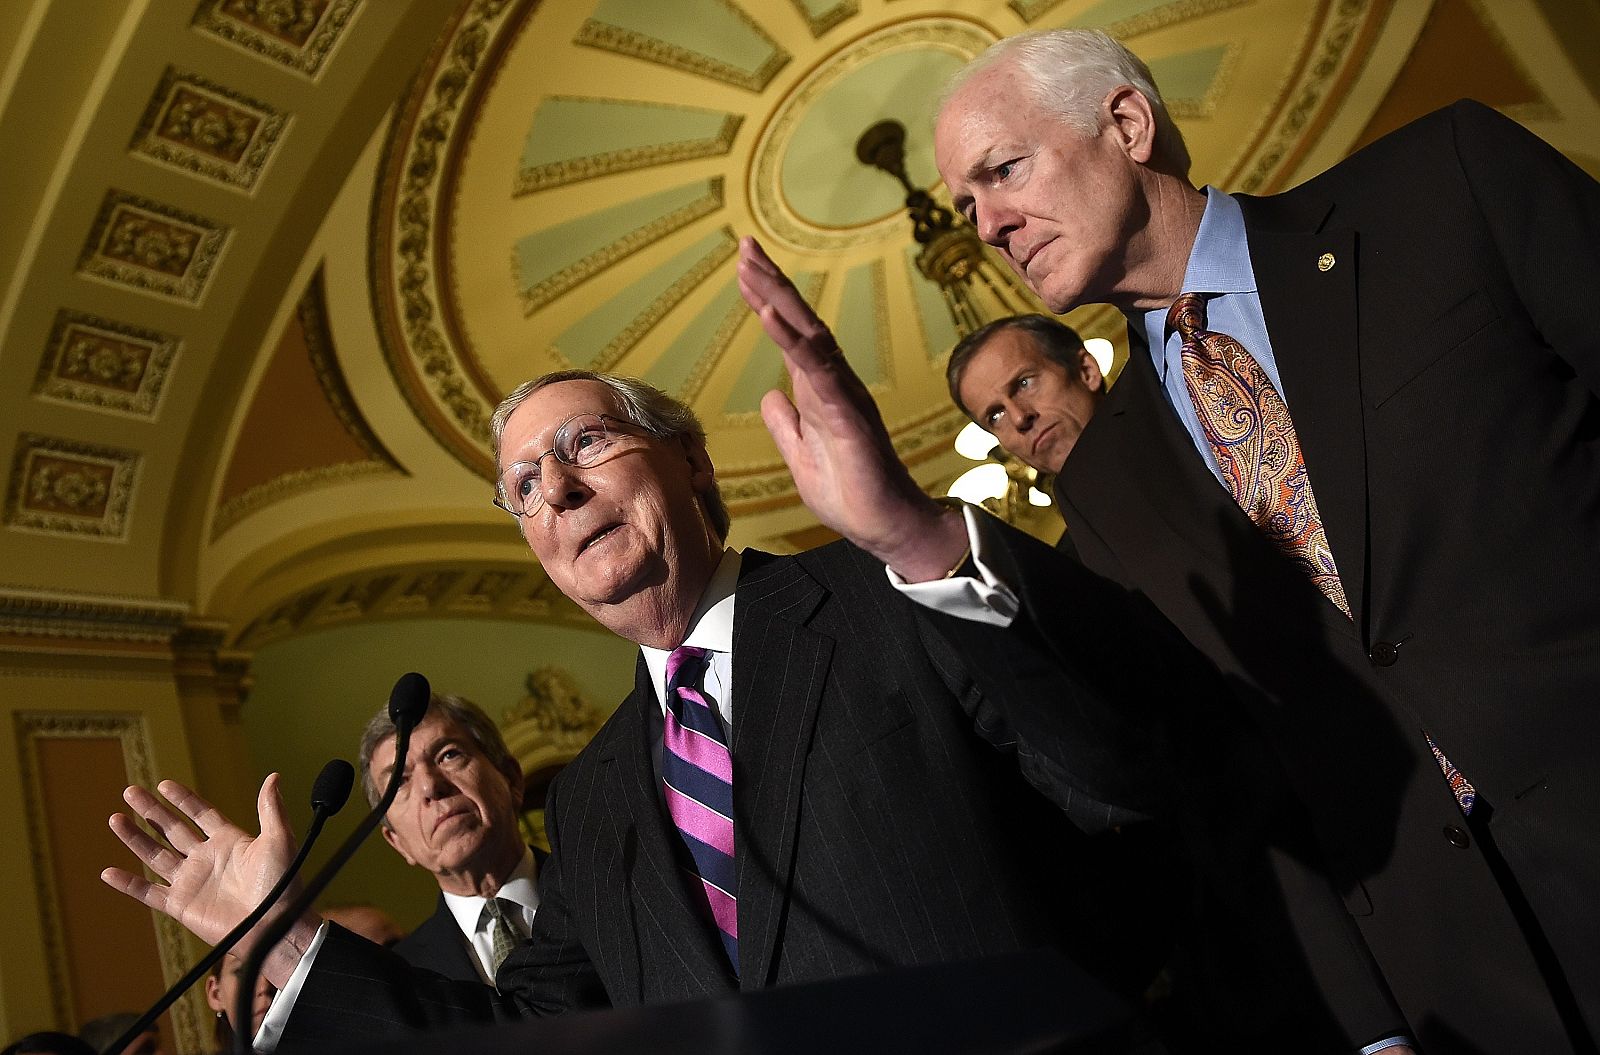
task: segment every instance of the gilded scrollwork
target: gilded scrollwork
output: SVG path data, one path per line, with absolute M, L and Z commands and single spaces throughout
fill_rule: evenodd
M 287 125 L 288 117 L 262 102 L 230 90 L 191 73 L 168 68 L 156 90 L 129 148 L 136 154 L 199 176 L 247 190 L 253 188 Z
M 113 189 L 105 199 L 78 266 L 80 274 L 140 290 L 166 295 L 192 303 L 200 301 L 212 270 L 229 236 L 228 227 Z
M 318 74 L 362 0 L 210 0 L 201 7 L 194 20 L 195 27 L 245 49 L 250 52 L 312 77 Z
M 93 316 L 64 309 L 58 314 L 33 386 L 35 396 L 53 401 L 125 413 L 152 420 L 156 415 L 165 381 L 177 354 L 180 341 L 172 336 L 115 323 Z
M 19 437 L 8 492 L 4 523 L 15 529 L 119 541 L 126 536 L 128 510 L 141 458 L 137 452 L 81 444 L 77 442 L 25 433 Z

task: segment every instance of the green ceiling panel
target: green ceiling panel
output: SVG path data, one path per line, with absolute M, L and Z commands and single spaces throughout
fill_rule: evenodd
M 525 311 L 530 314 L 578 284 L 626 256 L 720 207 L 723 199 L 722 182 L 720 178 L 687 184 L 582 216 L 519 238 L 513 248 L 513 264 Z
M 881 316 L 884 312 L 881 265 L 876 262 L 855 267 L 846 274 L 836 318 L 832 328 L 853 367 L 866 384 L 880 383 L 888 379 L 885 363 L 887 336 L 883 329 Z
M 1198 102 L 1204 99 L 1216 80 L 1230 47 L 1225 44 L 1161 58 L 1147 63 L 1163 98 L 1171 102 Z
M 1070 27 L 1100 28 L 1145 15 L 1156 9 L 1173 6 L 1173 0 L 1101 0 L 1101 2 L 1089 5 L 1063 24 Z
M 724 227 L 704 238 L 629 285 L 612 298 L 564 331 L 554 342 L 554 349 L 571 365 L 584 369 L 609 370 L 675 305 L 736 251 L 737 241 L 731 229 Z
M 905 263 L 929 360 L 936 361 L 951 350 L 959 338 L 948 307 L 938 286 L 923 276 L 914 262 L 922 247 L 914 244 L 905 249 Z
M 762 331 L 740 376 L 731 389 L 723 410 L 727 415 L 738 415 L 758 412 L 761 399 L 767 391 L 784 386 L 786 377 L 781 351 L 773 340 Z M 822 288 L 825 274 L 817 272 L 799 272 L 790 277 L 807 302 L 815 305 Z
M 739 292 L 736 281 L 730 279 L 684 329 L 643 377 L 648 382 L 686 402 L 691 402 L 711 370 L 722 355 L 738 326 L 750 313 Z
M 540 104 L 525 140 L 518 179 L 519 194 L 614 172 L 726 153 L 742 118 L 722 111 L 650 103 L 553 96 Z
M 734 0 L 600 0 L 591 19 L 580 30 L 577 42 L 760 90 L 789 57 Z

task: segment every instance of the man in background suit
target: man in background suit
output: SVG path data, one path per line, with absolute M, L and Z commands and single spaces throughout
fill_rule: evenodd
M 947 372 L 952 398 L 973 421 L 992 434 L 1007 453 L 1053 479 L 1106 396 L 1106 384 L 1099 365 L 1075 330 L 1051 316 L 1025 314 L 997 318 L 962 338 L 949 354 Z
M 536 854 L 522 840 L 518 819 L 524 788 L 523 772 L 490 717 L 464 697 L 434 693 L 423 721 L 413 731 L 405 779 L 381 826 L 385 840 L 408 864 L 428 870 L 442 891 L 435 912 L 393 948 L 410 963 L 457 980 L 493 983 L 495 972 L 510 947 L 528 935 L 539 903 Z M 376 805 L 393 769 L 396 731 L 386 706 L 373 715 L 363 734 L 358 754 L 362 785 L 370 804 Z
M 1104 34 L 1061 30 L 1003 41 L 965 71 L 941 107 L 935 154 L 954 205 L 1055 313 L 1107 301 L 1129 316 L 1131 355 L 1121 380 L 1059 468 L 1057 492 L 1073 545 L 1088 565 L 1152 602 L 1231 677 L 1239 700 L 1290 772 L 1334 879 L 1405 1020 L 1398 1035 L 1377 1037 L 1368 1051 L 1416 1040 L 1428 1051 L 1592 1051 L 1600 1007 L 1600 786 L 1591 777 L 1600 729 L 1600 441 L 1600 329 L 1589 310 L 1600 281 L 1600 191 L 1592 179 L 1518 127 L 1474 104 L 1457 104 L 1382 140 L 1301 187 L 1270 198 L 1233 197 L 1189 183 L 1187 152 L 1142 64 Z M 832 355 L 832 340 L 801 313 L 774 309 L 768 328 L 793 356 Z M 872 450 L 874 423 L 843 385 L 821 401 L 834 433 Z M 981 415 L 1002 395 L 952 378 L 960 404 Z M 1070 596 L 1045 596 L 1024 578 L 1016 582 L 1024 607 L 1076 603 Z M 850 509 L 828 523 L 850 533 Z

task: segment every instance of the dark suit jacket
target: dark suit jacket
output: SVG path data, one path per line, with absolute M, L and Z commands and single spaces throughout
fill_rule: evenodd
M 546 820 L 553 851 L 541 874 L 541 903 L 532 940 L 514 952 L 499 972 L 499 990 L 430 981 L 333 929 L 289 1020 L 285 1040 L 371 1039 L 386 1032 L 580 1008 L 678 1000 L 1042 946 L 1059 947 L 1123 992 L 1138 992 L 1150 974 L 1149 930 L 1164 931 L 1164 899 L 1147 897 L 1130 912 L 1126 899 L 1150 886 L 1116 869 L 1116 833 L 1090 838 L 1067 821 L 1067 811 L 1091 818 L 1109 800 L 1153 811 L 1169 793 L 1161 746 L 1139 714 L 1155 702 L 1125 687 L 1150 683 L 1148 671 L 1112 679 L 1079 657 L 1080 675 L 1038 664 L 1021 651 L 977 681 L 967 656 L 1000 657 L 980 639 L 965 653 L 887 584 L 881 565 L 843 543 L 792 558 L 747 553 L 738 587 L 733 646 L 733 743 L 740 940 L 737 980 L 682 867 L 652 761 L 658 705 L 641 661 L 635 691 L 551 787 Z
M 438 900 L 435 911 L 408 935 L 393 946 L 393 951 L 415 966 L 462 982 L 481 982 L 475 954 L 441 895 Z
M 435 911 L 408 935 L 393 946 L 393 950 L 412 965 L 458 981 L 480 982 L 476 954 L 441 895 L 437 901 Z M 537 847 L 531 847 L 537 868 L 541 869 L 548 855 Z
M 1349 622 L 1268 545 L 1202 465 L 1159 389 L 1139 325 L 1131 328 L 1131 361 L 1059 476 L 1057 490 L 1072 540 L 1085 563 L 1149 599 L 1226 672 L 1291 773 L 1354 917 L 1427 1050 L 1566 1051 L 1549 992 L 1562 984 L 1530 954 L 1531 917 L 1595 1028 L 1600 1022 L 1600 788 L 1593 776 L 1600 717 L 1600 328 L 1592 312 L 1600 286 L 1600 192 L 1593 180 L 1520 128 L 1475 104 L 1456 104 L 1391 135 L 1295 190 L 1268 198 L 1241 198 L 1263 311 L 1314 490 L 1354 616 Z M 1492 846 L 1468 832 L 1421 738 L 1425 728 L 1481 792 Z

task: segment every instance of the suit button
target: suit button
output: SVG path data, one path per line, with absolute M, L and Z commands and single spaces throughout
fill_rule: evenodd
M 1397 660 L 1399 649 L 1398 645 L 1384 641 L 1379 641 L 1373 645 L 1368 657 L 1375 666 L 1384 667 L 1392 666 Z
M 1462 849 L 1469 848 L 1470 840 L 1466 831 L 1457 825 L 1449 825 L 1443 829 L 1446 839 L 1452 846 Z

